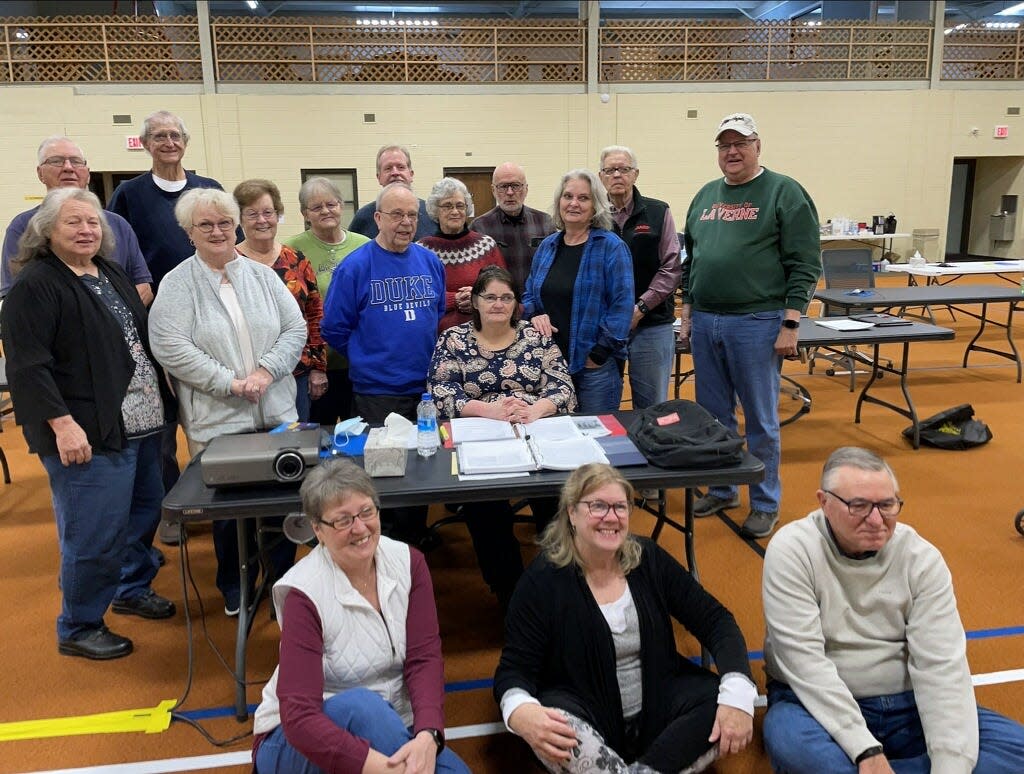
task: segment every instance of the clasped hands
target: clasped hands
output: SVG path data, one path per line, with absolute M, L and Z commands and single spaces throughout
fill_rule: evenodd
M 520 398 L 507 396 L 499 399 L 489 404 L 490 418 L 499 420 L 525 424 L 535 421 L 543 416 L 543 408 L 537 404 L 530 404 Z
M 259 401 L 273 381 L 271 374 L 264 367 L 259 367 L 242 379 L 233 379 L 230 390 L 232 394 L 255 404 Z

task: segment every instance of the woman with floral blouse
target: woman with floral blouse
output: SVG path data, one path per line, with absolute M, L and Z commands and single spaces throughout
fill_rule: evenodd
M 472 320 L 444 330 L 437 341 L 430 369 L 429 386 L 440 415 L 450 418 L 474 416 L 527 424 L 548 415 L 571 412 L 576 406 L 576 396 L 566 362 L 550 337 L 542 336 L 530 323 L 518 320 L 519 295 L 508 270 L 494 265 L 482 268 L 471 290 Z M 504 609 L 523 570 L 519 546 L 513 532 L 513 512 L 507 500 L 464 504 L 462 508 L 484 577 Z

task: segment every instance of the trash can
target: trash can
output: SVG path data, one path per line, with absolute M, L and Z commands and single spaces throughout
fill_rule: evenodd
M 938 254 L 938 247 L 939 229 L 912 229 L 912 248 L 908 257 L 912 256 L 915 251 L 920 253 L 925 259 L 929 263 L 939 262 L 944 258 Z

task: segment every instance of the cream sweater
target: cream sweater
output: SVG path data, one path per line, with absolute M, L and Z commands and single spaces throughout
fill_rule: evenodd
M 768 677 L 787 683 L 807 709 L 852 759 L 877 742 L 868 730 L 855 699 L 914 690 L 933 773 L 972 772 L 978 753 L 978 726 L 976 705 L 966 653 L 966 638 L 957 608 L 949 571 L 938 550 L 905 524 L 898 524 L 889 543 L 872 558 L 857 560 L 841 555 L 830 536 L 823 511 L 819 510 L 782 528 L 770 542 L 764 562 L 763 600 L 766 623 L 765 658 Z

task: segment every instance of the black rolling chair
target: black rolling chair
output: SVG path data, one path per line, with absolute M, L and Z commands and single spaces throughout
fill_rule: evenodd
M 872 252 L 870 248 L 853 248 L 849 249 L 826 249 L 821 252 L 824 281 L 827 289 L 870 289 L 875 287 L 875 274 L 872 267 Z M 812 347 L 807 351 L 808 373 L 813 374 L 817 361 L 822 360 L 832 364 L 825 371 L 828 376 L 849 374 L 849 391 L 854 392 L 858 365 L 873 368 L 874 364 L 872 358 L 857 349 L 855 345 L 840 347 Z M 821 317 L 844 316 L 843 310 L 823 303 Z

